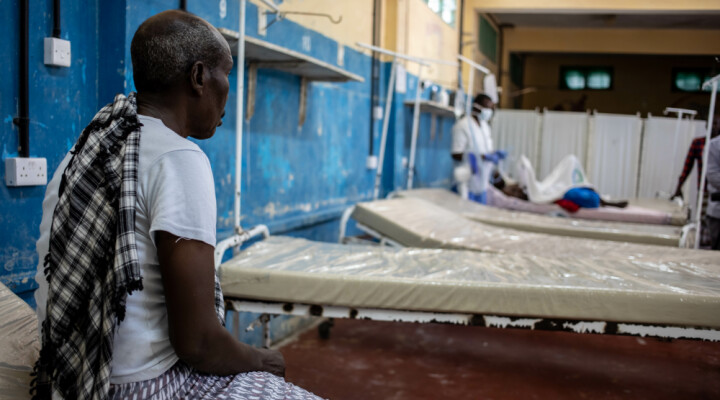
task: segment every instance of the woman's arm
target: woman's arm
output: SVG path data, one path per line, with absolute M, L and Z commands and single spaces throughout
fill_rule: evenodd
M 201 372 L 222 376 L 252 371 L 266 371 L 284 377 L 285 363 L 280 352 L 267 349 L 258 349 L 238 341 L 219 323 L 215 309 L 214 247 L 200 241 L 182 239 L 165 231 L 158 231 L 155 237 L 167 308 L 170 340 L 175 351 L 181 360 Z

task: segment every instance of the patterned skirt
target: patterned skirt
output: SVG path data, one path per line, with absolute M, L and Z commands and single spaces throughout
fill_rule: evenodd
M 156 378 L 144 381 L 115 385 L 111 385 L 109 396 L 110 400 L 133 400 L 210 399 L 231 400 L 235 399 L 302 400 L 314 400 L 320 398 L 301 388 L 287 382 L 282 378 L 267 372 L 252 372 L 226 376 L 218 376 L 202 374 L 194 370 L 182 362 L 178 362 L 168 371 Z

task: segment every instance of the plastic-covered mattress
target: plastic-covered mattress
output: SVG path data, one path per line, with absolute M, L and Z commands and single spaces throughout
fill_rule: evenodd
M 491 225 L 515 229 L 523 231 L 584 238 L 659 245 L 677 247 L 682 233 L 680 228 L 671 226 L 594 221 L 535 214 L 526 212 L 501 209 L 484 205 L 463 199 L 450 191 L 442 189 L 415 189 L 396 193 L 398 197 L 405 197 L 419 198 L 460 214 L 465 217 L 473 220 Z
M 411 247 L 459 249 L 510 254 L 514 253 L 555 258 L 607 259 L 656 262 L 661 263 L 675 263 L 683 265 L 708 265 L 720 269 L 720 252 L 674 248 L 669 247 L 584 239 L 533 233 L 498 227 L 470 220 L 458 214 L 421 199 L 413 198 L 397 198 L 357 204 L 352 216 L 356 221 L 405 246 Z
M 666 200 L 652 199 L 633 199 L 629 200 L 630 205 L 625 208 L 605 207 L 594 209 L 581 209 L 571 214 L 555 204 L 538 204 L 508 196 L 490 185 L 488 189 L 488 205 L 498 208 L 540 214 L 560 214 L 580 219 L 649 224 L 684 226 L 688 220 L 688 209 Z
M 38 333 L 38 322 L 35 314 L 29 306 L 6 287 L 0 283 L 0 399 L 30 399 L 29 393 L 30 373 L 39 355 L 40 345 Z
M 353 307 L 547 318 L 555 318 L 720 328 L 720 270 L 714 266 L 622 260 L 569 258 L 555 259 L 517 254 L 496 254 L 454 250 L 397 248 L 312 242 L 307 240 L 276 236 L 256 243 L 220 267 L 221 283 L 226 298 Z

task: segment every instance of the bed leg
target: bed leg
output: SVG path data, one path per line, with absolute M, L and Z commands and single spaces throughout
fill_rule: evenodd
M 260 317 L 260 321 L 262 322 L 263 332 L 263 347 L 266 348 L 270 348 L 271 343 L 270 332 L 270 324 L 269 326 L 270 316 L 267 314 L 262 314 Z
M 324 321 L 318 325 L 318 333 L 320 338 L 325 340 L 329 339 L 331 327 L 334 326 L 334 319 L 332 318 L 328 318 L 328 319 Z

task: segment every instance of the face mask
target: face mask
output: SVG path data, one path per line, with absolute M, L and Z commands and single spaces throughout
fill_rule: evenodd
M 493 110 L 488 108 L 483 108 L 480 113 L 479 118 L 484 121 L 488 121 L 492 118 L 493 114 Z
M 479 120 L 488 122 L 492 117 L 493 115 L 493 109 L 483 107 L 477 104 L 473 104 L 473 113 Z

